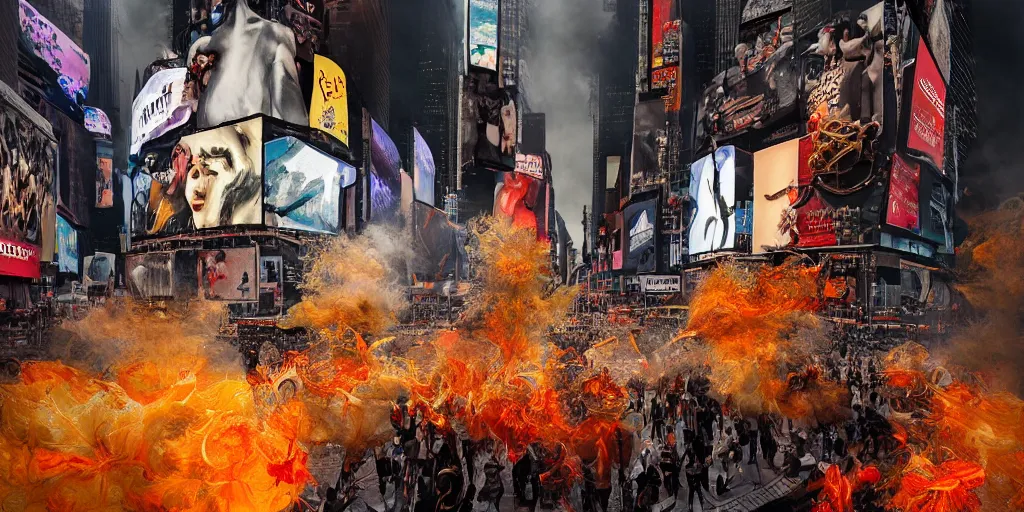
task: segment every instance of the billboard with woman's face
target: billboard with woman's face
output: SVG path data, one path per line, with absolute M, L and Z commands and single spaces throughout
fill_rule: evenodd
M 257 266 L 256 247 L 248 248 L 233 248 L 203 251 L 199 252 L 198 270 L 201 290 L 205 299 L 210 300 L 241 302 L 249 302 L 258 300 L 260 275 Z

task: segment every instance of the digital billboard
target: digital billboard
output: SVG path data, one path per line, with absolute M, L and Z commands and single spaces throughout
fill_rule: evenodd
M 498 0 L 469 0 L 469 24 L 468 45 L 469 65 L 497 72 L 498 46 Z
M 943 251 L 949 253 L 953 251 L 952 214 L 952 193 L 946 182 L 936 173 L 922 169 L 920 190 L 919 194 L 921 233 L 923 237 L 939 244 Z
M 466 234 L 464 229 L 451 222 L 443 211 L 418 201 L 413 203 L 415 257 L 411 265 L 412 273 L 416 282 L 436 282 L 452 279 L 457 271 L 462 276 L 466 276 L 465 268 L 468 261 L 465 251 Z
M 0 237 L 0 276 L 10 276 L 38 279 L 41 275 L 39 247 L 6 239 Z
M 273 304 L 276 306 L 283 306 L 284 301 L 283 292 L 283 256 L 260 256 L 260 294 L 271 294 L 273 298 Z
M 512 172 L 499 174 L 499 182 L 495 190 L 494 217 L 509 219 L 514 226 L 533 230 L 537 233 L 538 239 L 546 240 L 548 236 L 546 225 L 547 190 L 544 182 L 537 180 L 525 175 Z
M 944 146 L 946 86 L 923 39 L 919 39 L 916 60 L 910 110 L 909 131 L 907 141 L 908 150 L 921 154 L 941 172 L 944 170 Z
M 798 198 L 798 174 L 800 150 L 800 139 L 794 139 L 754 153 L 753 157 L 754 167 L 753 238 L 752 243 L 754 252 L 767 252 L 788 246 L 791 242 L 791 217 L 796 214 L 792 206 Z
M 349 142 L 349 119 L 346 75 L 340 67 L 330 59 L 320 55 L 315 55 L 313 63 L 314 69 L 314 83 L 309 116 L 309 127 L 320 129 L 330 134 L 347 146 Z
M 535 179 L 541 180 L 545 177 L 544 160 L 544 155 L 518 154 L 516 160 L 515 172 L 528 176 Z
M 109 138 L 111 135 L 112 126 L 108 116 L 103 110 L 93 107 L 87 106 L 83 108 L 84 116 L 84 126 L 91 133 Z
M 892 168 L 890 173 L 887 214 L 886 221 L 888 225 L 904 229 L 920 234 L 919 196 L 920 178 L 920 165 L 906 161 L 898 154 L 894 154 L 892 161 Z
M 97 252 L 93 255 L 83 258 L 83 267 L 84 271 L 82 284 L 87 288 L 94 286 L 108 286 L 108 282 L 114 278 L 115 268 L 115 258 L 114 254 L 102 252 Z
M 191 116 L 195 105 L 186 92 L 186 82 L 189 71 L 185 68 L 173 68 L 159 71 L 150 78 L 134 100 L 132 106 L 132 121 L 130 154 L 139 154 L 143 144 L 150 140 L 155 139 L 186 123 Z
M 138 168 L 132 178 L 132 199 L 130 205 L 130 228 L 132 237 L 141 236 L 145 235 L 147 227 L 147 217 L 149 208 L 151 188 L 153 181 L 150 174 Z
M 10 98 L 11 103 L 0 99 L 0 213 L 0 242 L 16 245 L 27 244 L 43 247 L 42 256 L 37 253 L 36 257 L 48 262 L 52 259 L 56 208 L 55 185 L 57 175 L 56 166 L 56 145 L 50 137 L 50 126 L 16 95 L 6 96 L 7 89 L 0 98 Z
M 78 274 L 79 247 L 78 246 L 78 233 L 63 216 L 58 215 L 56 223 L 57 239 L 57 262 L 59 271 L 69 273 Z
M 659 174 L 658 156 L 664 144 L 666 132 L 666 119 L 665 104 L 661 99 L 640 102 L 636 105 L 634 113 L 633 141 L 631 165 L 630 190 L 634 190 L 642 186 Z
M 204 299 L 211 300 L 241 302 L 249 302 L 258 300 L 258 292 L 259 286 L 256 281 L 260 276 L 257 267 L 256 247 L 236 248 L 200 251 L 198 257 L 200 286 Z
M 623 211 L 625 234 L 623 270 L 635 270 L 639 272 L 653 272 L 657 270 L 657 199 L 655 198 L 628 205 Z
M 113 207 L 113 147 L 106 144 L 98 143 L 96 147 L 96 191 L 95 206 L 98 208 L 109 208 Z
M 149 230 L 150 234 L 165 234 L 193 229 L 203 229 L 234 225 L 262 224 L 262 120 L 257 118 L 182 137 L 171 153 L 169 169 L 161 169 L 161 179 L 154 175 L 154 181 L 161 183 L 161 191 L 165 195 L 155 202 L 151 200 L 149 217 L 154 218 Z M 186 222 L 168 223 L 171 219 L 184 217 Z
M 355 183 L 356 171 L 354 167 L 328 155 L 292 136 L 286 136 L 267 142 L 264 148 L 264 197 L 265 225 L 327 233 L 338 233 L 339 227 L 341 190 Z
M 174 253 L 168 252 L 155 252 L 142 254 L 131 254 L 126 256 L 126 275 L 127 285 L 132 296 L 138 298 L 170 297 L 174 295 L 173 286 L 173 275 Z
M 515 100 L 508 90 L 499 88 L 496 80 L 487 74 L 472 73 L 463 79 L 462 111 L 462 138 L 460 145 L 463 165 L 471 163 L 477 166 L 497 171 L 511 170 L 515 164 L 518 122 L 517 111 Z
M 419 129 L 413 128 L 414 142 L 414 176 L 415 200 L 434 206 L 435 184 L 436 168 L 432 153 L 429 147 L 418 130 Z
M 44 17 L 27 0 L 19 0 L 20 37 L 22 45 L 29 49 L 33 54 L 43 60 L 57 75 L 57 83 L 68 99 L 75 105 L 82 107 L 87 96 L 90 78 L 90 63 L 89 56 L 70 38 Z
M 826 202 L 818 191 L 814 190 L 811 197 L 797 209 L 796 228 L 797 237 L 796 246 L 806 248 L 834 246 L 838 244 L 836 214 L 836 209 Z
M 371 219 L 378 221 L 388 221 L 394 218 L 398 212 L 401 196 L 401 179 L 400 175 L 401 161 L 398 149 L 387 133 L 375 120 L 371 120 L 372 136 L 370 147 L 370 187 Z
M 650 26 L 651 34 L 651 71 L 664 67 L 665 65 L 663 53 L 666 26 L 671 21 L 672 11 L 674 0 L 651 0 L 651 22 Z
M 691 164 L 691 174 L 689 190 L 694 206 L 689 224 L 688 242 L 689 254 L 693 255 L 720 250 L 728 250 L 736 248 L 737 221 L 735 209 L 737 205 L 737 154 L 734 146 L 725 146 Z

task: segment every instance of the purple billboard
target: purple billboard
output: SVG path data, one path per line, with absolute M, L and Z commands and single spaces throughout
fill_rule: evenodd
M 387 133 L 375 120 L 371 120 L 372 128 L 370 178 L 371 214 L 370 218 L 375 221 L 388 221 L 394 218 L 399 209 L 401 194 L 401 159 L 397 148 Z
M 73 104 L 82 106 L 87 95 L 90 77 L 90 64 L 88 55 L 65 34 L 58 29 L 25 0 L 20 0 L 19 16 L 22 44 L 27 46 L 32 53 L 44 61 L 57 75 L 57 83 Z

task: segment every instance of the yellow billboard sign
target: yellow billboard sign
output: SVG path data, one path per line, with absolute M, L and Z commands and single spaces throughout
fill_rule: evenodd
M 346 76 L 341 68 L 335 63 L 329 59 L 320 55 L 314 55 L 314 81 L 311 102 L 309 122 L 311 127 L 323 130 L 338 139 L 347 146 L 349 142 L 349 129 Z

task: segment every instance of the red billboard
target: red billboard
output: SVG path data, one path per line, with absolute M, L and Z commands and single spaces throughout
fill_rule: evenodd
M 893 157 L 888 200 L 888 209 L 886 219 L 887 224 L 896 227 L 909 230 L 916 233 L 920 233 L 919 200 L 920 166 L 907 162 L 897 154 Z
M 910 117 L 910 130 L 907 143 L 908 149 L 919 152 L 929 159 L 941 173 L 944 163 L 944 123 L 946 87 L 935 63 L 923 39 L 919 39 L 918 45 Z
M 665 24 L 670 21 L 671 11 L 673 0 L 652 0 L 651 4 L 652 10 L 650 29 L 651 31 L 651 66 L 652 70 L 665 66 L 664 58 Z
M 0 238 L 0 275 L 28 278 L 40 278 L 40 260 L 39 247 L 14 241 L 8 239 Z
M 821 199 L 817 192 L 802 206 L 797 209 L 797 246 L 805 248 L 818 247 L 828 247 L 837 245 L 838 241 L 836 234 L 835 210 Z

